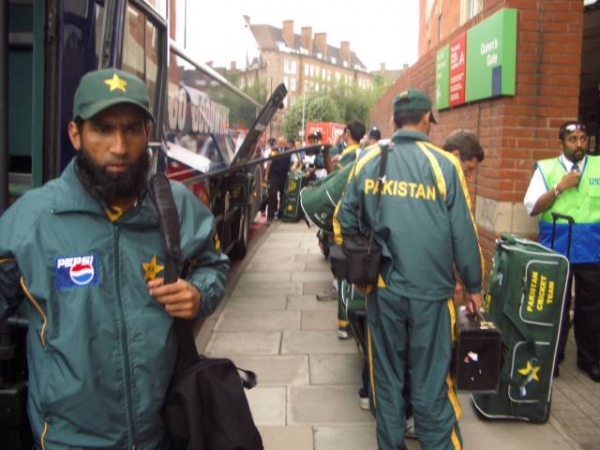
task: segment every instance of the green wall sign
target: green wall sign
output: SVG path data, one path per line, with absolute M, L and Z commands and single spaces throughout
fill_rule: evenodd
M 499 96 L 515 94 L 516 62 L 517 10 L 512 8 L 501 10 L 482 22 L 468 30 L 466 36 L 466 68 L 464 76 L 456 72 L 458 68 L 457 63 L 453 76 L 461 82 L 451 82 L 451 59 L 461 60 L 457 56 L 462 55 L 462 50 L 465 46 L 463 35 L 457 37 L 451 43 L 441 48 L 436 54 L 435 105 L 438 110 L 445 109 L 462 103 L 480 100 Z M 451 99 L 451 88 L 457 94 L 464 88 L 464 101 L 461 95 L 456 95 Z
M 436 87 L 435 94 L 435 105 L 437 110 L 445 109 L 450 107 L 449 98 L 450 72 L 450 49 L 449 45 L 446 45 L 437 52 L 436 59 L 436 74 L 435 83 Z
M 503 9 L 471 29 L 467 30 L 467 54 L 466 63 L 467 79 L 465 100 L 468 102 L 503 95 L 515 95 L 516 52 L 517 9 Z

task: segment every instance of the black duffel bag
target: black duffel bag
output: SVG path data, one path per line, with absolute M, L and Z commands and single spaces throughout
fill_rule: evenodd
M 188 324 L 176 319 L 174 327 L 179 343 L 177 362 L 163 409 L 163 413 L 170 450 L 263 450 L 263 445 L 261 436 L 254 422 L 248 402 L 243 388 L 252 388 L 256 383 L 256 373 L 237 368 L 233 362 L 226 358 L 210 358 L 196 353 L 193 336 Z

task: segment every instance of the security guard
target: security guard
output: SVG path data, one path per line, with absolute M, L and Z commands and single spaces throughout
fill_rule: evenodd
M 561 125 L 558 135 L 562 148 L 562 154 L 555 158 L 539 161 L 524 199 L 524 204 L 531 216 L 539 215 L 540 242 L 547 246 L 556 248 L 562 254 L 569 253 L 570 269 L 569 287 L 566 294 L 557 357 L 558 364 L 562 361 L 570 327 L 571 284 L 575 278 L 575 301 L 573 321 L 575 338 L 577 346 L 577 365 L 595 382 L 600 382 L 600 303 L 597 296 L 600 286 L 600 158 L 585 154 L 588 143 L 585 125 L 575 121 L 569 121 Z M 564 222 L 556 222 L 556 243 L 552 242 L 553 228 L 552 211 L 573 217 L 575 224 L 572 230 L 572 240 L 570 252 L 568 246 L 569 225 Z M 555 367 L 555 377 L 559 373 Z
M 470 211 L 470 201 L 466 183 L 457 158 L 428 142 L 427 135 L 434 120 L 431 110 L 432 104 L 427 95 L 415 88 L 397 95 L 393 108 L 396 131 L 391 141 L 379 207 L 377 201 L 380 149 L 373 149 L 358 160 L 337 213 L 342 237 L 375 229 L 375 240 L 382 252 L 381 271 L 378 283 L 369 293 L 367 306 L 369 355 L 371 359 L 371 378 L 373 398 L 377 412 L 377 437 L 379 450 L 405 449 L 405 403 L 402 395 L 407 369 L 410 375 L 411 395 L 418 439 L 423 450 L 454 450 L 463 448 L 458 424 L 460 407 L 448 373 L 451 358 L 454 311 L 452 299 L 454 287 L 453 264 L 455 265 L 468 293 L 467 309 L 471 314 L 482 306 L 482 256 L 478 243 L 475 224 Z

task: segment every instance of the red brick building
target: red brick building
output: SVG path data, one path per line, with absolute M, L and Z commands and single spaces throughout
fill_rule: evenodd
M 385 136 L 392 133 L 390 118 L 394 96 L 408 87 L 418 87 L 436 99 L 436 55 L 445 46 L 505 8 L 516 9 L 516 59 L 514 79 L 514 95 L 501 95 L 436 111 L 437 125 L 432 128 L 432 141 L 440 144 L 453 129 L 466 128 L 477 133 L 486 152 L 485 160 L 478 170 L 476 181 L 470 186 L 477 224 L 486 261 L 486 272 L 490 271 L 495 239 L 505 231 L 522 236 L 537 237 L 537 220 L 528 216 L 522 203 L 536 160 L 559 155 L 560 149 L 556 131 L 562 122 L 577 118 L 586 123 L 590 137 L 590 151 L 597 154 L 600 104 L 600 2 L 576 0 L 492 0 L 420 0 L 420 22 L 419 61 L 403 73 L 393 86 L 375 106 L 371 116 L 372 123 L 380 123 Z

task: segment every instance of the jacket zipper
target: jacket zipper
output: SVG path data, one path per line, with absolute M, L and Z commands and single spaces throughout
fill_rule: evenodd
M 121 292 L 120 287 L 120 274 L 119 235 L 119 229 L 118 225 L 113 225 L 114 235 L 114 243 L 115 265 L 114 269 L 115 277 L 115 285 L 117 292 L 117 298 L 119 310 L 118 314 L 120 330 L 123 359 L 124 369 L 125 389 L 126 409 L 126 413 L 131 436 L 134 443 L 136 440 L 136 435 L 133 406 L 132 391 L 132 384 L 130 371 L 131 367 L 127 344 L 128 340 L 125 317 Z M 131 448 L 135 449 L 136 444 L 132 444 Z

